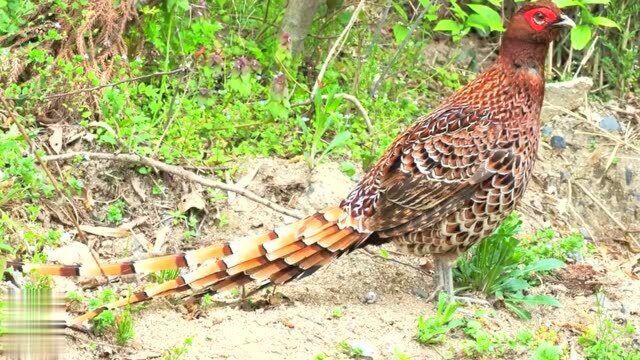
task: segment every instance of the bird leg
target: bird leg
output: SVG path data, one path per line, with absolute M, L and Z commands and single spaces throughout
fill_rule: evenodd
M 453 301 L 464 302 L 468 304 L 474 303 L 483 305 L 490 306 L 489 302 L 485 300 L 468 297 L 455 296 L 453 273 L 452 272 L 452 266 L 457 257 L 456 255 L 442 254 L 433 255 L 439 283 L 436 292 L 442 291 L 446 292 L 449 298 L 449 301 Z
M 452 260 L 456 259 L 448 255 L 442 254 L 438 254 L 434 256 L 434 260 L 437 276 L 438 274 L 439 285 L 440 289 L 448 294 L 448 295 L 452 301 L 455 295 L 454 290 L 453 278 L 452 269 Z

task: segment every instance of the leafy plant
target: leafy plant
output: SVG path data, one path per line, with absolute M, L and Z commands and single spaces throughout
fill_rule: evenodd
M 531 315 L 525 307 L 529 305 L 536 305 L 559 306 L 558 300 L 548 295 L 524 295 L 526 291 L 532 286 L 534 274 L 546 272 L 560 268 L 564 266 L 564 261 L 552 258 L 539 258 L 531 257 L 527 259 L 519 255 L 519 240 L 514 236 L 519 232 L 521 221 L 515 213 L 508 216 L 494 233 L 471 248 L 466 255 L 460 258 L 454 270 L 454 276 L 463 289 L 474 289 L 496 297 L 504 301 L 507 308 L 523 319 L 529 319 Z M 521 260 L 531 260 L 525 263 Z
M 446 334 L 453 329 L 454 329 L 464 324 L 463 320 L 454 318 L 459 305 L 457 302 L 450 302 L 447 295 L 443 293 L 439 294 L 436 312 L 434 316 L 427 318 L 420 316 L 418 319 L 418 327 L 417 340 L 419 343 L 427 345 L 440 343 L 444 341 Z
M 467 35 L 473 28 L 484 34 L 494 31 L 501 32 L 505 31 L 500 13 L 493 7 L 500 7 L 503 0 L 498 0 L 482 1 L 485 3 L 472 3 L 468 4 L 464 7 L 458 4 L 458 0 L 449 0 L 449 5 L 448 10 L 451 12 L 452 18 L 443 19 L 438 22 L 433 29 L 435 31 L 448 32 L 456 43 L 463 37 Z
M 106 212 L 106 220 L 111 223 L 116 224 L 121 223 L 124 217 L 124 211 L 126 204 L 122 199 L 118 199 L 109 205 Z
M 574 49 L 581 50 L 585 48 L 592 39 L 594 30 L 597 27 L 604 27 L 621 29 L 620 27 L 615 21 L 603 16 L 597 16 L 592 13 L 590 6 L 599 4 L 602 5 L 608 5 L 611 0 L 554 0 L 558 7 L 563 8 L 574 6 L 578 6 L 580 15 L 576 27 L 571 30 L 571 44 Z
M 636 329 L 631 322 L 624 325 L 619 325 L 606 315 L 603 304 L 604 294 L 598 293 L 596 297 L 597 302 L 595 324 L 584 333 L 580 337 L 578 342 L 582 347 L 587 360 L 636 360 L 640 359 L 640 351 L 633 344 L 633 337 L 636 333 Z
M 159 283 L 163 283 L 174 279 L 178 276 L 179 272 L 179 269 L 164 269 L 166 270 L 162 270 L 150 274 L 150 277 L 153 282 Z
M 130 308 L 126 308 L 115 318 L 115 333 L 117 345 L 118 344 L 122 346 L 126 344 L 132 340 L 135 336 L 133 324 L 133 320 Z
M 335 112 L 340 101 L 332 95 L 328 96 L 324 105 L 322 102 L 322 96 L 317 95 L 314 100 L 315 117 L 312 122 L 311 127 L 301 118 L 299 124 L 303 131 L 303 135 L 309 143 L 309 151 L 306 156 L 309 165 L 312 169 L 318 163 L 327 155 L 337 148 L 343 147 L 350 138 L 351 133 L 345 130 L 337 133 L 329 143 L 325 145 L 323 141 L 323 137 L 331 128 L 339 117 L 339 113 Z
M 364 351 L 362 348 L 355 346 L 351 345 L 350 343 L 346 341 L 341 341 L 338 346 L 342 353 L 343 353 L 349 357 L 354 359 L 363 358 L 364 356 Z
M 166 350 L 163 354 L 163 360 L 180 360 L 185 359 L 185 357 L 193 343 L 193 339 L 189 337 L 184 340 L 181 346 L 177 346 Z

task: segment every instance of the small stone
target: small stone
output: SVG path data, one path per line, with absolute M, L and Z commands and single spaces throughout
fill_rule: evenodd
M 553 129 L 551 126 L 547 125 L 541 128 L 541 132 L 543 136 L 548 137 L 552 135 Z
M 564 137 L 557 135 L 553 135 L 550 140 L 550 144 L 553 149 L 560 150 L 566 149 L 567 146 L 566 141 Z
M 622 130 L 621 126 L 618 120 L 613 116 L 608 115 L 604 117 L 600 120 L 599 125 L 602 129 L 612 132 L 618 132 Z
M 376 302 L 378 298 L 377 294 L 375 292 L 371 291 L 370 291 L 366 293 L 362 299 L 362 302 L 366 304 L 372 304 Z
M 631 170 L 632 169 L 628 167 L 626 168 L 625 169 L 625 181 L 627 186 L 630 186 L 632 182 L 633 178 L 633 171 Z
M 423 289 L 421 288 L 417 288 L 413 289 L 412 293 L 416 296 L 423 299 L 428 299 L 430 296 L 430 294 Z

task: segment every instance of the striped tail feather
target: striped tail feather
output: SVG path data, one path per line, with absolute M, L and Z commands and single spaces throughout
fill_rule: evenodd
M 202 264 L 193 270 L 161 284 L 148 285 L 145 289 L 93 310 L 71 320 L 67 325 L 78 325 L 96 316 L 106 309 L 112 309 L 166 295 L 188 291 L 217 293 L 251 283 L 263 286 L 270 284 L 280 285 L 295 279 L 309 275 L 341 255 L 363 245 L 371 233 L 358 232 L 352 225 L 352 220 L 340 207 L 332 207 L 319 212 L 312 216 L 249 239 L 233 241 L 214 247 L 204 248 L 183 254 L 170 255 L 128 263 L 121 263 L 108 267 L 101 266 L 115 275 L 156 271 L 162 269 L 189 266 L 196 262 Z M 62 275 L 85 274 L 80 270 L 84 269 L 81 265 L 75 273 L 68 270 Z M 124 265 L 129 272 L 121 272 Z M 63 274 L 59 271 L 53 275 Z M 35 269 L 49 269 L 43 267 Z

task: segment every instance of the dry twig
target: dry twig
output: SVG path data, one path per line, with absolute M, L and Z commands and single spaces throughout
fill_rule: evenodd
M 70 152 L 62 154 L 45 156 L 43 160 L 47 162 L 67 160 L 79 156 L 88 159 L 97 159 L 138 164 L 153 167 L 159 170 L 176 175 L 206 186 L 220 189 L 226 191 L 231 191 L 270 208 L 278 212 L 297 219 L 301 218 L 300 214 L 293 210 L 284 207 L 266 199 L 251 191 L 235 185 L 218 181 L 202 176 L 178 166 L 172 165 L 153 159 L 133 154 L 118 154 L 104 153 L 82 152 Z
M 352 27 L 354 25 L 358 15 L 364 6 L 365 0 L 360 0 L 356 8 L 352 14 L 351 18 L 349 22 L 343 30 L 330 49 L 317 77 L 311 92 L 310 97 L 312 99 L 314 98 L 319 88 L 325 73 L 327 69 L 329 64 L 333 58 L 335 54 L 339 53 L 340 50 L 344 44 L 346 36 Z

